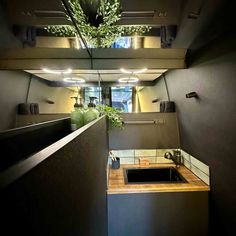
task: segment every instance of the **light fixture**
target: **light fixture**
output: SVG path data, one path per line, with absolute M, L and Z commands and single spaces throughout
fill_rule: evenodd
M 67 77 L 63 79 L 63 81 L 71 83 L 84 83 L 85 81 L 85 79 L 77 77 Z
M 121 83 L 135 83 L 139 81 L 139 78 L 135 76 L 131 76 L 129 77 L 123 77 L 117 80 Z
M 42 68 L 43 71 L 47 73 L 54 74 L 62 75 L 63 74 L 71 74 L 72 73 L 72 69 L 69 68 L 65 70 L 53 70 L 46 68 Z
M 147 68 L 140 69 L 134 70 L 129 70 L 122 68 L 119 70 L 123 73 L 130 74 L 138 74 L 143 73 L 147 71 Z

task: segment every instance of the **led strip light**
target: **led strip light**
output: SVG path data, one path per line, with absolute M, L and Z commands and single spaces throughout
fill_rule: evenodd
M 135 76 L 131 76 L 129 77 L 124 77 L 117 80 L 121 83 L 135 83 L 139 81 L 139 78 Z
M 128 74 L 138 74 L 143 73 L 147 71 L 147 68 L 140 69 L 136 70 L 129 70 L 122 68 L 119 70 L 123 73 Z
M 62 75 L 63 74 L 71 74 L 72 73 L 72 69 L 68 68 L 70 69 L 62 70 L 53 70 L 46 68 L 42 68 L 43 71 L 47 73 L 54 74 Z
M 85 79 L 77 77 L 66 77 L 68 78 L 64 78 L 63 81 L 70 83 L 84 83 L 85 81 Z

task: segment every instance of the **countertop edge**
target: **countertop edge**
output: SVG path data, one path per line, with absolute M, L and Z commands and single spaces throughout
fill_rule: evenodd
M 210 192 L 210 186 L 206 184 L 190 170 L 184 166 L 181 167 L 180 172 L 183 176 L 188 182 L 189 186 L 185 183 L 181 186 L 182 183 L 173 185 L 171 184 L 167 186 L 166 184 L 156 184 L 159 186 L 144 184 L 137 185 L 137 184 L 133 185 L 133 189 L 130 184 L 126 185 L 124 181 L 123 170 L 125 168 L 134 168 L 132 167 L 140 168 L 140 165 L 121 165 L 120 169 L 115 170 L 108 168 L 109 173 L 108 174 L 108 178 L 107 195 L 127 194 L 140 193 L 153 193 L 176 192 Z M 174 164 L 154 164 L 144 168 L 163 167 L 174 167 Z
M 117 191 L 107 190 L 107 194 L 110 195 L 124 194 L 141 193 L 157 193 L 174 192 L 210 192 L 210 188 L 202 189 L 204 188 L 199 189 L 195 189 L 191 188 L 192 189 L 179 189 L 163 190 L 140 190 L 126 191 L 128 190 L 120 191 L 122 190 Z

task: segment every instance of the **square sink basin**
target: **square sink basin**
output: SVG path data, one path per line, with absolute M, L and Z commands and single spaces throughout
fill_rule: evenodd
M 185 178 L 173 167 L 169 167 L 171 168 L 148 168 L 124 169 L 124 173 L 125 183 L 128 184 L 144 184 L 165 183 L 185 183 L 187 182 Z

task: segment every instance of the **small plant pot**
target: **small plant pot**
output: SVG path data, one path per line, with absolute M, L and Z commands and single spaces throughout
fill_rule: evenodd
M 119 169 L 120 167 L 120 158 L 116 157 L 116 161 L 113 161 L 112 159 L 111 168 L 114 169 Z

